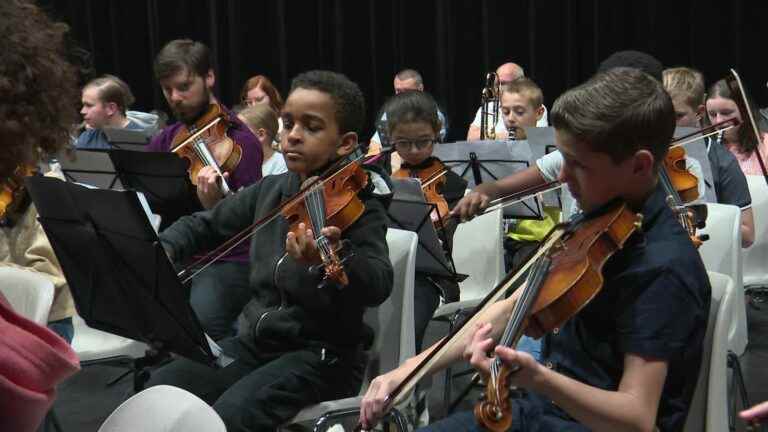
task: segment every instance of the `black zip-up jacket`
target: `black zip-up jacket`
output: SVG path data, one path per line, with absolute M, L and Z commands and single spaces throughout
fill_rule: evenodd
M 382 303 L 391 293 L 393 275 L 386 240 L 387 220 L 385 204 L 388 197 L 374 193 L 373 182 L 369 181 L 369 186 L 358 194 L 365 206 L 364 214 L 342 233 L 342 238 L 350 241 L 353 255 L 344 265 L 350 284 L 340 290 L 333 286 L 318 289 L 323 275 L 310 272 L 308 266 L 284 255 L 288 224 L 284 217 L 279 217 L 256 232 L 251 239 L 250 258 L 250 282 L 254 298 L 245 306 L 239 320 L 239 335 L 243 341 L 258 345 L 269 345 L 285 351 L 304 347 L 329 348 L 341 354 L 358 352 L 371 344 L 373 333 L 363 322 L 364 310 Z M 184 217 L 163 232 L 160 237 L 163 245 L 176 260 L 186 260 L 199 251 L 212 249 L 264 216 L 300 190 L 300 176 L 289 172 L 280 175 L 266 176 L 260 181 L 221 201 L 212 209 Z M 379 180 L 385 180 L 376 174 Z

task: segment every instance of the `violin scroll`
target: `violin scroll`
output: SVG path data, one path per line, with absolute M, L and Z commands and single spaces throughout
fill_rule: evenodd
M 500 368 L 496 379 L 486 379 L 486 390 L 482 399 L 475 405 L 474 412 L 475 417 L 478 423 L 485 429 L 492 432 L 505 432 L 512 426 L 512 419 L 510 401 L 510 387 L 508 383 L 508 377 L 515 372 L 507 366 L 502 364 Z

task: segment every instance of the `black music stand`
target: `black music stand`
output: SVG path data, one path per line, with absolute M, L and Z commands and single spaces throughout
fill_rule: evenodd
M 149 222 L 147 214 L 135 192 L 92 189 L 50 178 L 35 176 L 24 180 L 39 214 L 39 219 L 65 274 L 79 313 L 90 327 L 147 343 L 151 348 L 144 357 L 135 361 L 142 368 L 157 364 L 173 353 L 213 367 L 226 365 L 229 359 L 220 355 L 220 349 L 208 339 L 189 303 L 189 288 L 182 284 Z M 143 382 L 136 382 L 134 387 L 141 389 Z M 140 373 L 144 380 L 149 374 Z
M 440 242 L 444 244 L 449 240 L 444 236 L 440 239 L 429 215 L 438 207 L 434 204 L 425 202 L 420 182 L 416 179 L 393 179 L 393 197 L 388 208 L 389 227 L 416 232 L 418 237 L 418 242 L 416 262 L 416 270 L 423 273 L 460 282 L 467 278 L 467 276 L 456 272 L 453 261 L 446 257 Z
M 84 184 L 103 189 L 111 189 L 122 190 L 123 186 L 118 177 L 112 162 L 109 157 L 107 149 L 65 149 L 57 155 L 57 160 L 67 181 Z
M 204 210 L 198 199 L 194 187 L 189 180 L 188 167 L 188 162 L 172 153 L 164 152 L 141 152 L 113 149 L 108 152 L 109 156 L 122 183 L 126 189 L 136 190 L 144 193 L 152 211 L 162 217 L 160 230 L 164 229 L 183 216 Z
M 531 151 L 525 141 L 515 141 L 511 142 L 503 141 L 463 141 L 436 145 L 433 154 L 439 158 L 457 174 L 468 181 L 468 188 L 473 188 L 477 185 L 488 180 L 494 181 L 508 176 L 530 167 Z M 507 206 L 503 209 L 505 218 L 542 220 L 544 216 L 542 207 L 537 197 L 532 197 L 518 203 Z
M 145 132 L 137 130 L 122 128 L 114 128 L 106 127 L 101 130 L 105 135 L 110 146 L 115 149 L 131 150 L 136 151 L 145 151 L 150 139 L 149 135 Z

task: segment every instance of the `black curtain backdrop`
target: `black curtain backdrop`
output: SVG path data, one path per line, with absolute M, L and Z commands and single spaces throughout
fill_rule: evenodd
M 137 100 L 135 110 L 168 109 L 152 73 L 152 58 L 167 41 L 186 37 L 202 41 L 211 48 L 217 76 L 217 94 L 226 105 L 235 105 L 244 80 L 257 73 L 269 76 L 285 97 L 292 77 L 308 69 L 328 69 L 344 73 L 360 85 L 366 97 L 368 125 L 364 138 L 373 134 L 373 114 L 393 91 L 393 75 L 404 67 L 418 69 L 424 77 L 426 89 L 436 97 L 450 118 L 449 140 L 462 139 L 477 108 L 485 74 L 506 61 L 517 61 L 543 89 L 547 107 L 565 90 L 586 80 L 605 57 L 618 50 L 637 49 L 653 54 L 667 67 L 687 65 L 703 71 L 709 84 L 735 67 L 761 107 L 768 99 L 766 84 L 764 21 L 768 14 L 768 1 L 651 0 L 629 1 L 573 0 L 422 0 L 85 0 L 39 0 L 53 16 L 70 24 L 74 43 L 90 53 L 95 74 L 113 73 L 130 84 Z

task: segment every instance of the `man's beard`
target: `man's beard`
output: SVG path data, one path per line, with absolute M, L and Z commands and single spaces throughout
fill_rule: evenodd
M 200 104 L 194 107 L 185 107 L 184 111 L 180 111 L 176 108 L 172 107 L 173 115 L 180 121 L 191 126 L 197 120 L 206 112 L 209 105 L 210 98 L 210 94 L 206 89 Z

